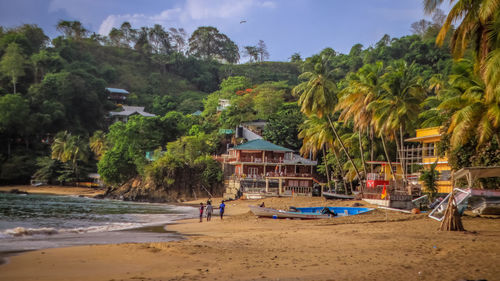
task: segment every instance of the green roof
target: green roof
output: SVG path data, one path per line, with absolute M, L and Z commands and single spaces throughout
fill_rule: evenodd
M 289 152 L 293 152 L 293 150 L 280 146 L 274 144 L 270 142 L 266 141 L 262 139 L 256 139 L 237 146 L 232 149 L 239 150 L 249 150 L 270 151 L 278 151 Z

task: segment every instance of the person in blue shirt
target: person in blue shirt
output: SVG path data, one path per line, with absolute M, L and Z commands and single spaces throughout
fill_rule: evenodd
M 224 213 L 225 208 L 225 204 L 224 201 L 222 201 L 219 207 L 220 213 L 220 217 L 222 221 Z

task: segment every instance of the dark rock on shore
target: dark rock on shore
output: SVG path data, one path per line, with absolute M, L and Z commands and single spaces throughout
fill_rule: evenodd
M 12 189 L 7 193 L 14 194 L 29 194 L 28 192 L 19 190 L 20 189 Z
M 106 192 L 102 197 L 127 201 L 131 201 L 157 203 L 175 202 L 176 203 L 195 199 L 201 197 L 208 197 L 209 193 L 213 196 L 222 196 L 224 185 L 220 183 L 210 186 L 205 186 L 201 184 L 201 180 L 194 171 L 188 169 L 184 169 L 177 172 L 173 184 L 165 185 L 157 185 L 152 181 L 148 181 L 139 176 L 130 180 L 121 186 L 108 188 Z

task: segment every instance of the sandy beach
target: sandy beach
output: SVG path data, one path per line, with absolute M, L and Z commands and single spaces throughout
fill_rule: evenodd
M 413 215 L 390 211 L 376 210 L 368 214 L 339 218 L 316 220 L 281 220 L 257 218 L 249 212 L 248 206 L 265 202 L 267 207 L 284 208 L 291 206 L 351 206 L 356 201 L 327 201 L 322 198 L 297 197 L 293 198 L 270 198 L 263 200 L 239 200 L 227 202 L 227 216 L 222 220 L 215 216 L 211 222 L 199 223 L 196 219 L 180 221 L 165 228 L 169 231 L 176 231 L 183 234 L 187 239 L 175 242 L 84 246 L 42 250 L 24 253 L 9 258 L 8 262 L 0 267 L 0 280 L 235 280 L 481 280 L 500 280 L 500 219 L 463 216 L 463 223 L 468 232 L 437 232 L 439 223 L 429 218 L 424 214 Z M 217 207 L 221 199 L 215 199 L 214 203 Z M 201 201 L 188 202 L 195 205 Z
M 34 186 L 21 185 L 17 186 L 0 186 L 0 192 L 9 192 L 12 190 L 16 189 L 20 191 L 25 192 L 37 194 L 67 195 L 83 196 L 92 197 L 105 193 L 105 189 L 101 189 L 84 187 L 60 186 Z

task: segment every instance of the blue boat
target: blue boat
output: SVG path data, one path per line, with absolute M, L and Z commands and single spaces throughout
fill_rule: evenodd
M 373 208 L 345 207 L 311 207 L 299 208 L 291 207 L 289 211 L 275 209 L 256 206 L 249 206 L 251 211 L 257 216 L 261 217 L 284 218 L 312 219 L 319 219 L 335 217 L 339 217 L 355 215 L 365 213 L 373 210 Z

